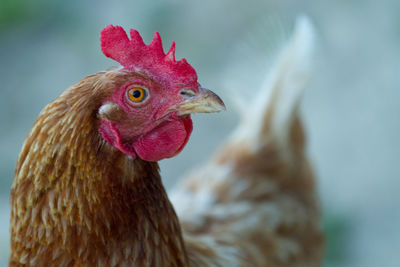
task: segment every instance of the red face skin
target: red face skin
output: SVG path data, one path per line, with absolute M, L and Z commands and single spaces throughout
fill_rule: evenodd
M 135 158 L 137 156 L 146 161 L 158 161 L 162 159 L 172 157 L 181 151 L 187 142 L 193 129 L 190 116 L 179 117 L 176 110 L 168 110 L 173 106 L 182 102 L 188 99 L 180 93 L 182 89 L 190 89 L 197 93 L 199 86 L 197 80 L 191 79 L 187 81 L 172 79 L 151 75 L 146 70 L 147 74 L 144 73 L 133 76 L 122 86 L 116 89 L 114 92 L 103 104 L 110 103 L 114 103 L 118 105 L 123 115 L 119 116 L 123 119 L 116 121 L 111 121 L 103 118 L 100 125 L 99 131 L 107 142 L 117 148 L 122 152 Z M 147 98 L 139 103 L 132 102 L 126 92 L 133 87 L 147 88 L 148 92 Z M 120 71 L 128 72 L 131 70 L 124 69 Z
M 189 89 L 196 93 L 200 92 L 195 70 L 184 59 L 175 61 L 175 43 L 173 42 L 168 52 L 164 53 L 160 35 L 156 32 L 151 43 L 146 45 L 137 31 L 132 29 L 129 31 L 130 39 L 122 27 L 110 25 L 102 30 L 100 38 L 102 51 L 104 55 L 117 61 L 124 67 L 121 71 L 131 75 L 124 85 L 115 89 L 111 96 L 103 102 L 103 106 L 109 103 L 113 113 L 118 113 L 113 117 L 102 117 L 99 131 L 105 140 L 122 152 L 135 158 L 137 156 L 146 161 L 156 161 L 173 156 L 182 150 L 188 140 L 192 130 L 192 122 L 189 115 L 178 117 L 178 111 L 170 108 L 186 100 L 185 96 L 180 93 L 182 89 Z M 127 95 L 127 91 L 133 87 L 139 87 L 148 89 L 148 97 L 141 103 L 132 102 Z

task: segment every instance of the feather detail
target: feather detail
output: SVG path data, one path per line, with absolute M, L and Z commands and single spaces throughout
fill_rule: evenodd
M 144 72 L 157 72 L 164 78 L 177 82 L 190 80 L 193 85 L 198 85 L 195 70 L 184 60 L 174 61 L 175 42 L 166 55 L 163 50 L 160 36 L 156 32 L 151 43 L 146 45 L 137 31 L 130 30 L 130 40 L 122 27 L 109 25 L 101 33 L 101 46 L 105 55 L 121 63 L 124 69 L 113 69 L 88 76 L 70 88 L 43 109 L 25 141 L 17 163 L 11 194 L 11 245 L 10 266 L 30 265 L 36 266 L 320 266 L 323 240 L 319 224 L 319 209 L 315 191 L 314 177 L 304 150 L 304 135 L 297 110 L 302 91 L 307 84 L 313 41 L 313 27 L 306 18 L 300 18 L 294 36 L 282 52 L 256 100 L 247 107 L 244 119 L 236 132 L 220 147 L 209 161 L 189 175 L 171 194 L 179 220 L 162 184 L 157 163 L 130 157 L 105 141 L 101 132 L 99 118 L 109 121 L 122 120 L 119 108 L 107 100 L 115 88 L 119 88 L 135 75 L 127 69 Z
M 184 266 L 187 261 L 178 221 L 161 182 L 157 163 L 133 160 L 108 144 L 102 139 L 98 131 L 97 116 L 111 116 L 112 104 L 102 104 L 102 99 L 112 92 L 114 86 L 125 82 L 131 73 L 108 71 L 89 76 L 67 90 L 41 112 L 25 142 L 17 164 L 11 194 L 11 247 L 10 266 L 30 263 L 36 266 L 95 266 L 113 266 L 132 265 L 143 266 L 157 258 L 165 266 Z M 171 234 L 171 238 L 166 239 L 161 236 L 165 233 Z

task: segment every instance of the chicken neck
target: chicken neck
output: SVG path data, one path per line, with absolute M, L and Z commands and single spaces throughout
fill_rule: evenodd
M 17 164 L 11 195 L 11 248 L 10 267 L 22 263 L 37 266 L 48 266 L 49 262 L 55 266 L 112 266 L 125 264 L 139 266 L 185 266 L 187 260 L 178 219 L 162 184 L 157 163 L 131 159 L 104 141 L 98 132 L 96 114 L 96 102 L 87 100 L 89 93 L 83 84 L 79 84 L 64 93 L 41 112 L 25 142 Z

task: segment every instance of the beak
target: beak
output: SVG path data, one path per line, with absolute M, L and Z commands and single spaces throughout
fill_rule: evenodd
M 187 100 L 174 106 L 173 108 L 178 111 L 178 115 L 181 116 L 188 114 L 195 113 L 210 113 L 223 111 L 227 110 L 223 102 L 220 97 L 210 90 L 202 88 L 200 88 L 198 93 L 195 94 L 188 97 Z

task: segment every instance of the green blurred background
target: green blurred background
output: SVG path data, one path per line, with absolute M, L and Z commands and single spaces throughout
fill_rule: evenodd
M 237 116 L 230 100 L 233 90 L 244 92 L 245 97 L 254 92 L 263 79 L 274 54 L 289 36 L 295 19 L 300 14 L 307 14 L 314 23 L 318 34 L 313 80 L 305 95 L 302 107 L 309 139 L 309 153 L 318 177 L 320 197 L 324 211 L 324 229 L 328 237 L 325 266 L 400 266 L 400 177 L 398 152 L 399 148 L 400 112 L 400 1 L 353 0 L 319 1 L 257 0 L 245 1 L 223 0 L 182 1 L 176 0 L 140 1 L 99 1 L 0 0 L 0 149 L 0 266 L 6 266 L 9 251 L 8 238 L 9 216 L 8 197 L 17 155 L 22 144 L 39 111 L 65 89 L 85 76 L 116 64 L 102 55 L 99 46 L 99 32 L 107 24 L 117 24 L 140 31 L 146 42 L 150 41 L 155 30 L 161 32 L 166 50 L 173 39 L 177 44 L 177 58 L 185 57 L 196 69 L 203 86 L 218 92 L 227 103 L 228 113 L 207 116 L 194 116 L 195 130 L 186 149 L 176 158 L 160 162 L 166 186 L 171 187 L 178 177 L 207 158 L 235 125 Z

